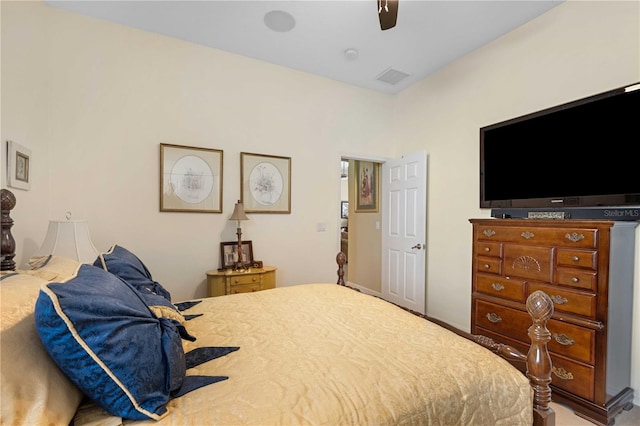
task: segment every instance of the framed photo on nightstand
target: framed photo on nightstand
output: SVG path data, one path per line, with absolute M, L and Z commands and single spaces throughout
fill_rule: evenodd
M 229 269 L 234 267 L 238 261 L 238 241 L 233 241 L 231 242 L 220 242 L 221 260 L 222 269 Z M 242 241 L 240 252 L 242 264 L 248 267 L 252 265 L 254 261 L 252 243 L 252 241 Z

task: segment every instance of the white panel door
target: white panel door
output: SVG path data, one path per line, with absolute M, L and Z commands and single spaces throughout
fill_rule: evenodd
M 385 162 L 382 166 L 382 241 L 382 298 L 425 315 L 426 297 L 425 270 L 426 248 L 426 163 L 427 155 L 424 150 Z

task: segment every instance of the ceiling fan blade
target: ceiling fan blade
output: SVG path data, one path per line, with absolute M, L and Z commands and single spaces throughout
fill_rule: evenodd
M 399 0 L 376 0 L 377 5 L 381 30 L 386 30 L 395 27 L 396 25 L 398 10 L 398 4 Z

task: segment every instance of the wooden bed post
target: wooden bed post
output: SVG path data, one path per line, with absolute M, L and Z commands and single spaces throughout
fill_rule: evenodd
M 16 246 L 14 237 L 12 236 L 11 229 L 13 225 L 13 221 L 10 215 L 11 210 L 16 206 L 16 200 L 14 194 L 7 189 L 0 189 L 0 200 L 1 210 L 0 223 L 1 227 L 0 246 L 2 259 L 0 265 L 0 270 L 15 270 L 16 265 L 13 259 L 16 255 L 15 250 Z
M 338 275 L 338 279 L 337 284 L 340 285 L 345 286 L 344 277 L 344 265 L 346 262 L 346 256 L 343 252 L 339 252 L 336 257 L 336 261 L 338 265 L 338 269 L 337 273 Z
M 554 312 L 553 302 L 544 291 L 537 290 L 529 296 L 526 303 L 527 309 L 533 321 L 533 325 L 528 330 L 528 334 L 531 340 L 531 344 L 527 357 L 527 375 L 534 390 L 534 426 L 544 425 L 549 426 L 555 425 L 555 413 L 549 406 L 551 399 L 551 359 L 546 345 L 551 339 L 551 335 L 545 324 Z

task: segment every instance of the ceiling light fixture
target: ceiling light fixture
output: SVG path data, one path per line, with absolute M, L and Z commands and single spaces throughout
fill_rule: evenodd
M 353 60 L 357 59 L 359 54 L 358 50 L 357 50 L 353 48 L 349 48 L 345 50 L 344 53 L 345 58 L 349 60 Z
M 273 10 L 265 14 L 263 19 L 266 26 L 270 29 L 277 32 L 287 32 L 292 30 L 295 26 L 295 18 L 290 14 L 284 11 L 280 10 Z

